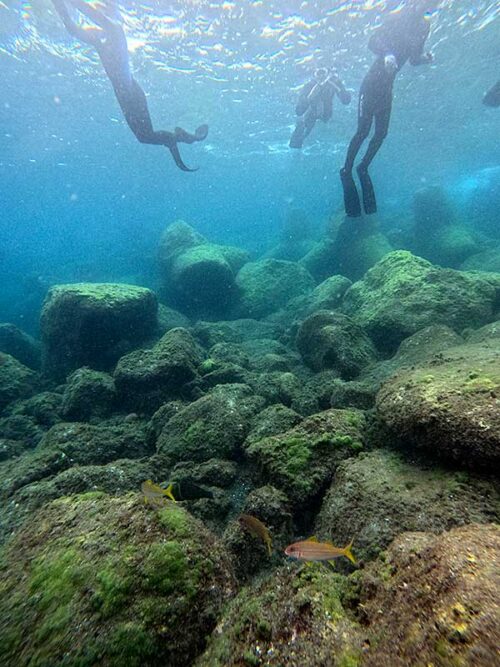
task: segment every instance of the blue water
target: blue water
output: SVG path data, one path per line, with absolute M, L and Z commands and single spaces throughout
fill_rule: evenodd
M 172 221 L 183 217 L 211 240 L 244 246 L 257 256 L 273 244 L 291 207 L 301 207 L 321 234 L 327 218 L 342 208 L 338 171 L 356 124 L 356 97 L 348 108 L 335 103 L 333 120 L 328 125 L 317 125 L 301 153 L 288 148 L 298 90 L 317 66 L 335 64 L 347 87 L 356 91 L 373 57 L 367 48 L 369 33 L 397 2 L 242 1 L 198 0 L 121 2 L 134 74 L 147 93 L 155 129 L 172 129 L 178 124 L 191 131 L 205 121 L 211 128 L 206 142 L 182 148 L 186 163 L 200 168 L 194 175 L 180 172 L 164 148 L 139 144 L 125 124 L 112 90 L 93 51 L 69 38 L 48 0 L 31 3 L 0 0 L 0 281 L 0 321 L 12 321 L 35 333 L 39 306 L 47 285 L 72 280 L 116 280 L 155 286 L 155 255 L 160 233 Z M 462 216 L 478 190 L 487 215 L 500 216 L 500 110 L 483 107 L 481 97 L 500 75 L 500 8 L 497 2 L 446 1 L 432 19 L 433 28 L 428 45 L 436 56 L 432 67 L 404 68 L 397 80 L 390 134 L 371 168 L 378 194 L 381 224 L 397 226 L 410 218 L 412 194 L 426 183 L 445 186 Z

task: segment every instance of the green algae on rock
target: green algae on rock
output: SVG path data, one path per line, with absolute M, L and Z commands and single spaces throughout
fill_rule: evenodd
M 283 568 L 256 586 L 243 589 L 227 608 L 205 652 L 195 663 L 195 667 L 233 667 L 266 665 L 277 667 L 288 665 L 295 667 L 356 667 L 361 664 L 363 641 L 357 622 L 350 618 L 343 607 L 341 600 L 346 583 L 344 578 L 320 566 L 314 565 L 309 568 Z
M 15 358 L 25 366 L 33 370 L 38 371 L 41 363 L 41 348 L 39 342 L 16 326 L 10 323 L 0 323 L 0 352 L 9 354 Z
M 400 441 L 408 441 L 449 462 L 455 462 L 472 469 L 498 468 L 500 464 L 500 352 L 497 345 L 479 344 L 467 344 L 447 349 L 443 356 L 409 370 L 403 370 L 383 385 L 377 396 L 377 412 L 383 421 Z
M 110 370 L 123 353 L 138 345 L 155 334 L 157 327 L 157 298 L 151 290 L 133 285 L 97 283 L 76 283 L 56 286 L 49 290 L 41 314 L 41 324 L 43 351 L 42 359 L 44 373 L 57 380 L 64 380 L 67 374 L 81 366 L 88 366 L 97 370 Z
M 500 528 L 496 525 L 479 525 L 474 524 L 453 529 L 438 536 L 427 533 L 404 533 L 391 544 L 384 558 L 368 566 L 361 574 L 361 617 L 371 637 L 370 648 L 364 664 L 374 667 L 406 667 L 410 665 L 439 665 L 445 667 L 490 667 L 498 663 L 498 630 L 500 621 L 498 607 L 500 592 Z
M 35 392 L 37 383 L 37 376 L 33 371 L 22 364 L 11 355 L 0 352 L 0 414 L 6 406 L 16 400 L 30 396 Z
M 64 390 L 61 408 L 62 417 L 66 420 L 77 421 L 86 421 L 92 417 L 96 418 L 108 416 L 112 411 L 116 397 L 116 390 L 113 379 L 109 374 L 84 367 L 75 371 L 69 376 Z
M 1 552 L 0 621 L 2 640 L 0 644 L 0 660 L 4 667 L 74 665 L 90 667 L 97 664 L 142 666 L 163 663 L 188 667 L 204 648 L 205 638 L 214 627 L 223 604 L 233 591 L 233 578 L 228 559 L 215 537 L 183 509 L 172 504 L 157 513 L 146 507 L 138 494 L 112 498 L 102 493 L 90 493 L 54 501 L 32 516 Z
M 393 353 L 404 338 L 431 324 L 444 324 L 459 332 L 468 327 L 478 327 L 489 322 L 493 317 L 496 297 L 496 288 L 486 277 L 434 266 L 427 261 L 406 251 L 396 251 L 387 255 L 367 273 L 364 279 L 354 284 L 345 295 L 342 310 L 362 326 L 380 350 L 388 354 Z
M 396 453 L 385 450 L 376 450 L 341 463 L 337 469 L 333 483 L 325 497 L 315 525 L 314 533 L 318 538 L 331 540 L 336 544 L 344 544 L 354 538 L 354 548 L 357 558 L 372 559 L 385 549 L 396 536 L 405 531 L 427 531 L 438 533 L 456 526 L 472 523 L 487 523 L 500 520 L 500 489 L 493 480 L 484 479 L 463 473 L 423 465 L 413 461 L 409 463 Z
M 255 463 L 263 480 L 270 483 L 285 493 L 294 507 L 304 509 L 317 499 L 331 481 L 337 467 L 342 460 L 355 455 L 363 448 L 365 423 L 364 413 L 356 410 L 336 410 L 332 409 L 304 419 L 299 425 L 279 435 L 264 438 L 245 446 L 245 451 L 250 460 Z

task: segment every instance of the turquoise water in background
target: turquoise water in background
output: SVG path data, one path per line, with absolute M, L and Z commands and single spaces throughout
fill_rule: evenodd
M 328 218 L 343 208 L 338 172 L 356 125 L 356 104 L 358 87 L 373 58 L 367 47 L 370 31 L 397 2 L 207 1 L 122 2 L 133 72 L 147 94 L 155 129 L 173 129 L 177 124 L 191 131 L 205 121 L 211 128 L 205 143 L 181 147 L 186 164 L 200 167 L 194 175 L 178 171 L 165 148 L 139 144 L 124 122 L 110 85 L 93 50 L 70 38 L 48 0 L 27 3 L 0 0 L 0 281 L 0 321 L 10 321 L 35 334 L 40 304 L 48 284 L 85 280 L 131 282 L 154 287 L 156 278 L 155 254 L 162 229 L 179 217 L 186 220 L 212 241 L 244 246 L 257 256 L 274 244 L 290 208 L 303 208 L 320 235 Z M 497 2 L 446 1 L 432 19 L 433 29 L 427 45 L 436 55 L 433 66 L 413 68 L 407 65 L 397 78 L 390 133 L 371 170 L 378 195 L 380 224 L 398 226 L 411 218 L 412 194 L 424 185 L 443 185 L 464 218 L 474 197 L 500 225 L 500 110 L 482 106 L 482 95 L 500 76 L 500 9 Z M 318 124 L 300 153 L 288 148 L 298 90 L 318 66 L 335 64 L 347 87 L 357 92 L 349 108 L 335 102 L 333 119 L 328 125 Z

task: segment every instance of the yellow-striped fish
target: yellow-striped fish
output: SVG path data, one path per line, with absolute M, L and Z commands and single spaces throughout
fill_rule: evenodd
M 300 560 L 312 562 L 313 561 L 329 561 L 344 556 L 355 564 L 356 562 L 351 550 L 353 542 L 351 541 L 346 547 L 342 548 L 335 547 L 331 542 L 320 542 L 315 538 L 311 538 L 307 540 L 294 543 L 288 546 L 285 550 L 285 554 L 290 557 Z
M 166 490 L 149 480 L 147 480 L 141 484 L 141 488 L 147 502 L 148 502 L 153 506 L 159 509 L 165 506 L 168 500 L 176 502 L 172 489 L 173 489 L 173 484 L 169 484 Z

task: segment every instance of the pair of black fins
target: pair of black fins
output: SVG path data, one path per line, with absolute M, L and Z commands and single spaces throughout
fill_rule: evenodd
M 344 203 L 347 216 L 352 217 L 360 217 L 362 212 L 360 199 L 356 185 L 352 173 L 342 169 L 340 173 L 344 196 Z M 372 181 L 366 167 L 358 166 L 357 170 L 362 192 L 363 207 L 366 214 L 371 214 L 376 213 L 377 209 L 376 197 Z

